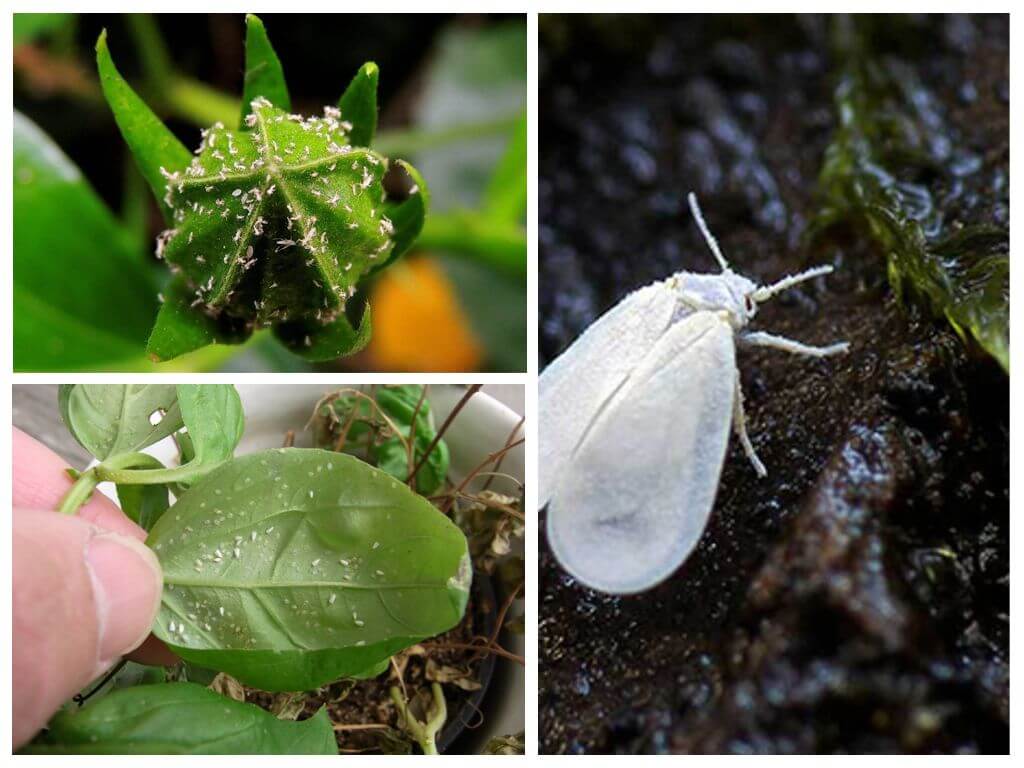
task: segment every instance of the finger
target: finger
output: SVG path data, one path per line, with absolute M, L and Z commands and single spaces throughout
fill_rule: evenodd
M 13 640 L 13 737 L 15 748 L 27 742 L 66 700 L 109 667 L 120 655 L 139 646 L 147 638 L 161 600 L 162 576 L 156 556 L 136 538 L 104 530 L 78 517 L 57 515 L 50 512 L 15 509 L 13 516 L 13 603 L 12 610 Z
M 73 483 L 65 471 L 69 467 L 56 453 L 17 428 L 13 428 L 12 435 L 13 474 L 12 483 L 13 506 L 28 509 L 55 510 Z M 117 506 L 100 492 L 94 492 L 90 500 L 79 509 L 78 516 L 103 528 L 143 540 L 146 538 L 146 531 L 125 516 Z
M 13 506 L 34 509 L 55 509 L 73 482 L 64 471 L 69 467 L 59 455 L 21 430 L 14 428 L 12 436 L 13 458 Z M 78 510 L 78 516 L 103 528 L 144 540 L 147 532 L 125 516 L 121 510 L 103 494 L 95 491 L 92 498 Z M 139 663 L 155 665 L 169 665 L 177 663 L 178 658 L 162 641 L 150 636 L 128 658 Z

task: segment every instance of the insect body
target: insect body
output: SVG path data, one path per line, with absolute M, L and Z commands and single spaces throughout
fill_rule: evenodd
M 683 271 L 633 292 L 595 322 L 540 375 L 540 505 L 548 504 L 547 534 L 553 552 L 565 569 L 586 585 L 609 593 L 634 593 L 648 589 L 668 577 L 693 551 L 711 514 L 732 425 L 758 476 L 767 474 L 747 434 L 735 348 L 738 341 L 818 358 L 847 351 L 845 342 L 818 348 L 768 333 L 746 330 L 759 304 L 794 285 L 832 272 L 832 266 L 816 267 L 763 287 L 731 270 L 704 221 L 693 193 L 688 198 L 695 220 L 723 272 L 719 274 L 696 274 Z

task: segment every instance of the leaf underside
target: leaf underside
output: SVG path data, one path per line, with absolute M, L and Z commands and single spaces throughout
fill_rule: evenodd
M 101 460 L 117 454 L 132 452 L 151 445 L 172 434 L 183 426 L 174 385 L 154 385 L 134 384 L 120 385 L 98 384 L 61 385 L 59 392 L 59 407 L 66 426 L 78 442 L 91 454 Z M 155 423 L 155 412 L 160 412 L 164 415 Z
M 239 458 L 214 470 L 179 499 L 153 529 L 147 542 L 156 552 L 164 569 L 165 592 L 154 632 L 186 660 L 226 672 L 248 684 L 267 690 L 304 690 L 366 670 L 402 648 L 449 629 L 462 618 L 471 576 L 465 537 L 451 521 L 401 483 L 353 457 L 312 449 L 280 449 Z

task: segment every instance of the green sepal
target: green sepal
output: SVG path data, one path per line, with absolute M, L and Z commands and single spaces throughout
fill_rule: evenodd
M 258 97 L 263 96 L 275 106 L 287 112 L 291 112 L 291 102 L 281 63 L 270 42 L 262 22 L 256 15 L 250 14 L 246 18 L 247 27 L 245 49 L 246 60 L 241 113 L 239 126 L 242 131 L 246 129 L 245 119 L 252 111 L 251 102 Z
M 338 105 L 343 119 L 352 125 L 349 135 L 351 143 L 356 146 L 370 147 L 376 131 L 377 121 L 377 94 L 379 71 L 375 63 L 367 62 L 358 71 L 339 100 Z
M 114 65 L 108 49 L 105 29 L 100 35 L 96 43 L 97 64 L 102 90 L 124 140 L 129 146 L 142 174 L 156 197 L 166 220 L 171 221 L 171 208 L 164 198 L 168 174 L 183 171 L 191 162 L 192 154 L 173 134 L 126 82 Z
M 172 359 L 213 343 L 237 344 L 246 340 L 251 333 L 251 327 L 242 325 L 228 330 L 216 319 L 190 306 L 193 300 L 193 293 L 187 286 L 185 280 L 179 276 L 172 281 L 165 292 L 164 300 L 147 343 L 147 353 L 156 361 L 160 362 Z
M 372 328 L 370 305 L 366 303 L 356 328 L 346 315 L 342 313 L 332 322 L 326 325 L 304 322 L 297 322 L 282 324 L 274 327 L 274 336 L 292 352 L 311 362 L 325 362 L 354 354 L 362 350 L 370 340 Z
M 384 201 L 384 209 L 394 228 L 392 236 L 393 246 L 386 260 L 373 270 L 375 272 L 389 265 L 408 251 L 420 234 L 423 228 L 429 203 L 429 191 L 423 178 L 415 167 L 403 160 L 395 160 L 394 163 L 400 166 L 409 176 L 413 183 L 406 199 L 398 202 L 388 200 Z

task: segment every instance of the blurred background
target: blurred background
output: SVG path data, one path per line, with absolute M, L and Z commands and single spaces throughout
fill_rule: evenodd
M 288 15 L 261 16 L 284 69 L 295 111 L 314 115 L 335 102 L 358 67 L 370 59 L 380 66 L 378 152 L 411 160 L 430 185 L 431 205 L 425 230 L 411 253 L 364 285 L 373 309 L 374 338 L 359 355 L 315 367 L 284 351 L 263 331 L 241 347 L 209 347 L 162 366 L 158 370 L 305 370 L 522 371 L 526 369 L 526 164 L 525 119 L 526 36 L 524 16 Z M 190 149 L 198 145 L 200 129 L 217 121 L 236 122 L 243 75 L 245 22 L 243 15 L 183 15 L 14 14 L 14 83 L 15 133 L 15 369 L 20 370 L 155 370 L 142 351 L 168 271 L 154 259 L 154 238 L 163 227 L 155 202 L 134 164 L 99 89 L 93 49 L 104 27 L 115 63 L 143 99 Z M 80 188 L 48 196 L 32 189 L 34 156 L 67 155 L 64 175 Z M 46 243 L 17 233 L 39 232 L 40 221 L 64 223 L 48 227 Z

